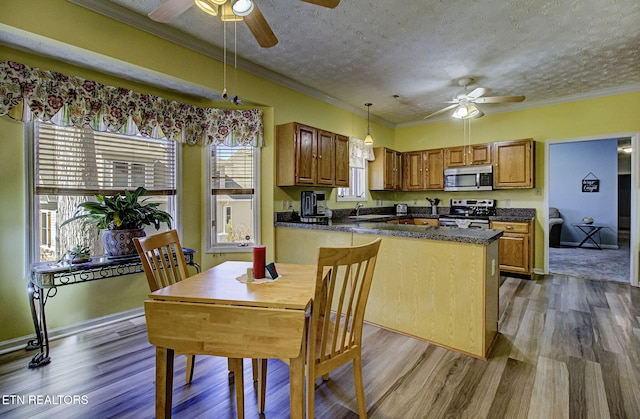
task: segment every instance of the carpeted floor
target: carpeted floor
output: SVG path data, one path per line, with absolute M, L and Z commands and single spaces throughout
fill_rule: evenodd
M 549 273 L 566 275 L 589 279 L 606 280 L 629 283 L 630 273 L 630 249 L 627 243 L 621 243 L 620 249 L 605 249 L 565 247 L 561 248 L 549 248 Z

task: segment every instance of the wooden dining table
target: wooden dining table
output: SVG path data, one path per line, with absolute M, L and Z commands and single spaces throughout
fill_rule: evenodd
M 290 418 L 303 418 L 305 405 L 305 372 L 306 340 L 305 319 L 310 310 L 314 294 L 316 269 L 315 265 L 277 264 L 277 270 L 280 276 L 277 280 L 259 284 L 241 282 L 236 279 L 246 273 L 253 263 L 228 261 L 174 284 L 151 293 L 148 300 L 144 303 L 149 342 L 156 346 L 156 418 L 170 418 L 172 409 L 173 365 L 174 353 L 201 354 L 225 357 L 240 362 L 242 358 L 284 358 L 290 360 Z M 238 411 L 243 415 L 243 406 L 237 406 Z

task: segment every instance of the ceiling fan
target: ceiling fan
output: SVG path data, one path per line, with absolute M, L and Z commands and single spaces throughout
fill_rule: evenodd
M 216 16 L 220 16 L 223 21 L 244 21 L 260 46 L 264 48 L 269 48 L 275 46 L 278 42 L 277 38 L 258 7 L 255 0 L 168 0 L 155 10 L 148 14 L 149 18 L 157 22 L 166 23 L 170 21 L 183 13 L 195 4 L 202 10 L 211 15 Z M 334 8 L 339 4 L 340 0 L 300 0 L 305 2 L 329 8 Z
M 479 87 L 468 93 L 468 86 L 474 83 L 474 79 L 467 77 L 458 80 L 458 85 L 464 88 L 465 92 L 460 94 L 450 101 L 443 102 L 452 104 L 423 118 L 426 119 L 455 108 L 452 116 L 459 119 L 481 118 L 484 114 L 475 104 L 507 103 L 510 102 L 523 102 L 526 96 L 484 96 L 492 90 Z

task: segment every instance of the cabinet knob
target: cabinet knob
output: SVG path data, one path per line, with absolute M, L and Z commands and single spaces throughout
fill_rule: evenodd
M 513 229 L 513 226 L 509 225 L 505 227 L 507 228 L 505 229 L 509 230 Z

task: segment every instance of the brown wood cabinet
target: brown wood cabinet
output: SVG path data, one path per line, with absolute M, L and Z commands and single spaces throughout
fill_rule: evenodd
M 499 240 L 499 266 L 501 271 L 517 273 L 528 275 L 533 274 L 533 252 L 534 248 L 533 241 L 533 227 L 532 223 L 526 222 L 510 222 L 492 221 L 489 228 L 504 231 L 503 235 Z
M 519 140 L 493 143 L 493 153 L 494 175 L 493 185 L 494 189 L 534 188 L 534 141 L 530 139 Z
M 349 186 L 349 160 L 348 137 L 294 122 L 277 126 L 277 161 L 276 174 L 278 186 L 321 186 L 326 187 Z
M 442 190 L 444 186 L 443 165 L 443 149 L 434 149 L 428 150 L 403 153 L 403 190 L 411 191 L 416 190 Z
M 383 147 L 376 147 L 374 150 L 375 161 L 369 162 L 369 190 L 402 190 L 402 153 Z
M 486 143 L 484 144 L 476 144 L 465 146 L 449 147 L 444 149 L 444 167 L 446 168 L 470 166 L 485 165 L 491 165 L 492 151 L 492 143 Z
M 424 189 L 427 190 L 444 190 L 444 165 L 443 156 L 444 154 L 443 149 L 433 149 L 431 150 L 426 150 L 424 153 L 426 163 L 425 166 Z
M 417 225 L 438 226 L 439 226 L 439 219 L 437 218 L 414 218 L 413 220 L 413 224 Z
M 349 152 L 349 137 L 338 134 L 335 134 L 335 174 L 334 185 L 337 187 L 348 187 L 350 179 Z

